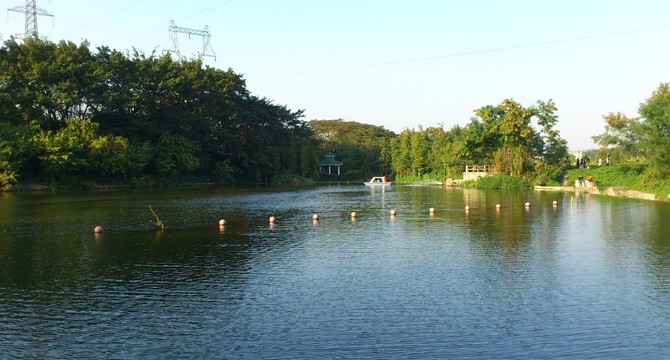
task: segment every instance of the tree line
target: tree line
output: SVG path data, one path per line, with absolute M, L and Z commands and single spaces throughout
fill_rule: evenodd
M 392 168 L 398 176 L 411 179 L 420 179 L 425 177 L 440 178 L 459 178 L 464 170 L 465 165 L 491 165 L 495 171 L 504 174 L 537 178 L 546 181 L 553 177 L 567 161 L 567 144 L 555 127 L 558 119 L 555 113 L 557 109 L 553 101 L 538 101 L 533 105 L 526 107 L 512 99 L 505 99 L 498 105 L 487 105 L 474 111 L 475 115 L 466 126 L 455 126 L 448 130 L 441 127 L 422 128 L 403 131 L 391 144 L 392 154 Z
M 229 69 L 225 71 L 203 65 L 199 60 L 174 60 L 168 55 L 145 54 L 135 51 L 124 53 L 104 47 L 91 51 L 88 43 L 52 42 L 29 38 L 21 44 L 10 38 L 0 50 L 0 187 L 5 190 L 18 181 L 60 182 L 72 177 L 85 177 L 123 183 L 139 183 L 146 179 L 194 179 L 225 184 L 281 182 L 296 176 L 308 179 L 329 179 L 319 172 L 319 159 L 325 151 L 333 151 L 344 163 L 344 178 L 359 179 L 381 174 L 408 179 L 428 176 L 439 178 L 457 173 L 465 163 L 495 163 L 499 171 L 517 175 L 526 172 L 538 163 L 558 164 L 566 155 L 565 142 L 553 128 L 557 121 L 554 102 L 540 102 L 527 108 L 512 100 L 505 100 L 499 105 L 481 107 L 466 127 L 407 130 L 398 135 L 381 127 L 340 120 L 303 121 L 303 110 L 294 111 L 249 93 L 242 76 Z
M 492 165 L 497 172 L 540 182 L 560 181 L 562 170 L 569 162 L 566 142 L 555 127 L 558 121 L 556 104 L 550 99 L 525 106 L 511 99 L 476 109 L 468 124 L 447 129 L 443 126 L 403 130 L 399 135 L 382 127 L 341 120 L 303 120 L 303 110 L 294 111 L 248 92 L 242 76 L 230 69 L 222 70 L 203 65 L 200 60 L 174 60 L 168 55 L 145 54 L 135 51 L 124 53 L 103 46 L 92 51 L 87 43 L 51 42 L 30 38 L 21 43 L 10 38 L 0 49 L 0 189 L 6 190 L 18 182 L 34 181 L 55 183 L 81 177 L 126 184 L 178 179 L 199 180 L 223 184 L 276 183 L 295 179 L 331 180 L 334 176 L 319 173 L 319 161 L 327 150 L 345 164 L 342 178 L 356 180 L 382 174 L 400 180 L 459 178 L 466 164 Z M 663 83 L 640 108 L 640 118 L 629 118 L 619 113 L 605 115 L 606 132 L 593 140 L 616 159 L 649 163 L 656 177 L 666 176 L 670 171 L 670 146 L 669 133 L 670 89 Z
M 72 176 L 103 177 L 109 181 L 130 182 L 148 178 L 196 178 L 219 183 L 243 183 L 268 182 L 287 173 L 301 174 L 308 177 L 318 175 L 317 145 L 301 111 L 292 111 L 269 100 L 250 94 L 242 77 L 231 69 L 225 71 L 206 66 L 197 60 L 174 61 L 169 55 L 144 54 L 136 51 L 125 54 L 103 46 L 92 52 L 88 43 L 77 44 L 63 41 L 55 43 L 29 37 L 21 44 L 10 38 L 0 50 L 0 186 L 6 189 L 19 180 L 57 182 Z

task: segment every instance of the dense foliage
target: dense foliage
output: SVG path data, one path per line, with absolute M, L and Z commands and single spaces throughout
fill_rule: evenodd
M 464 187 L 474 187 L 482 189 L 492 189 L 515 190 L 527 190 L 532 186 L 521 177 L 504 174 L 498 174 L 496 175 L 488 176 L 479 178 L 475 181 L 464 182 Z
M 392 132 L 381 127 L 338 119 L 336 120 L 311 120 L 309 124 L 320 144 L 322 152 L 329 151 L 336 155 L 337 160 L 342 161 L 344 170 L 343 178 L 356 180 L 369 178 L 373 176 L 390 175 L 391 165 L 391 141 L 396 135 Z
M 58 183 L 74 178 L 85 178 L 103 182 L 136 184 L 184 179 L 228 184 L 285 182 L 295 178 L 331 180 L 329 176 L 319 172 L 319 161 L 326 152 L 332 152 L 343 165 L 344 172 L 339 178 L 358 180 L 383 174 L 398 181 L 429 179 L 460 178 L 465 165 L 490 165 L 501 175 L 478 183 L 482 187 L 518 188 L 538 183 L 552 185 L 561 183 L 568 158 L 566 142 L 555 128 L 557 107 L 552 101 L 538 101 L 527 108 L 511 99 L 478 108 L 466 126 L 407 129 L 397 135 L 382 127 L 340 120 L 302 120 L 304 114 L 250 94 L 241 75 L 205 66 L 198 60 L 176 61 L 168 56 L 147 55 L 134 51 L 126 54 L 104 47 L 92 52 L 86 42 L 79 45 L 63 41 L 56 43 L 34 39 L 19 43 L 10 38 L 0 50 L 0 190 L 6 190 L 19 181 Z M 630 176 L 630 170 L 645 175 L 633 186 L 660 189 L 669 188 L 667 180 L 670 175 L 670 86 L 662 83 L 639 108 L 639 118 L 630 118 L 618 112 L 604 116 L 606 133 L 593 138 L 602 148 L 593 158 L 608 158 L 626 168 L 617 168 Z
M 646 101 L 640 104 L 639 111 L 639 117 L 630 118 L 620 113 L 611 113 L 603 117 L 605 121 L 605 133 L 593 137 L 594 142 L 601 146 L 601 156 L 609 154 L 614 163 L 629 164 L 645 164 L 644 181 L 656 187 L 661 186 L 670 176 L 670 87 L 669 83 L 662 83 L 656 89 Z
M 545 102 L 539 101 L 533 106 L 526 108 L 513 100 L 507 99 L 497 106 L 488 105 L 478 109 L 468 125 L 464 127 L 455 126 L 450 130 L 432 127 L 427 129 L 406 130 L 393 140 L 392 166 L 396 174 L 403 179 L 408 179 L 460 177 L 466 164 L 493 165 L 495 171 L 500 173 L 531 178 L 542 176 L 559 168 L 567 159 L 567 149 L 566 142 L 554 127 L 557 122 L 556 107 L 552 101 Z
M 302 111 L 292 111 L 250 94 L 242 77 L 231 70 L 224 71 L 205 66 L 199 61 L 174 61 L 168 56 L 145 55 L 137 52 L 126 54 L 103 47 L 92 53 L 87 43 L 78 44 L 62 41 L 57 43 L 27 38 L 23 44 L 9 39 L 0 50 L 0 186 L 6 189 L 19 179 L 58 182 L 72 176 L 87 176 L 122 182 L 151 178 L 161 179 L 194 178 L 223 183 L 242 182 L 270 182 L 286 173 L 314 176 L 318 171 L 316 147 L 310 128 L 302 119 Z

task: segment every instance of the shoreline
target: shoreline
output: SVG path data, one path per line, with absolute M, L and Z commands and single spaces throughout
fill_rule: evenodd
M 194 182 L 192 183 L 183 183 L 176 185 L 157 185 L 155 184 L 135 187 L 125 184 L 106 185 L 96 184 L 88 184 L 82 187 L 65 186 L 61 188 L 57 188 L 37 183 L 31 183 L 15 186 L 6 193 L 35 192 L 72 191 L 90 191 L 111 190 L 134 189 L 182 188 L 207 187 L 218 186 L 210 182 Z M 617 197 L 657 201 L 670 201 L 670 194 L 666 199 L 661 195 L 635 190 L 630 190 L 623 186 L 611 186 L 605 187 L 589 186 L 585 187 L 563 186 L 533 186 L 532 190 L 539 191 L 584 192 L 597 195 L 613 196 Z M 444 186 L 460 186 L 462 181 L 450 179 L 442 184 Z M 329 185 L 335 183 L 339 184 L 343 183 L 350 184 L 352 181 L 340 181 L 336 182 L 315 183 L 321 185 L 325 184 Z M 427 185 L 425 184 L 413 184 L 416 185 Z
M 543 186 L 534 186 L 532 190 L 539 191 L 553 191 L 576 192 L 587 192 L 593 194 L 628 198 L 658 201 L 668 201 L 670 198 L 670 194 L 667 199 L 662 197 L 661 195 L 634 190 L 629 190 L 628 188 L 621 186 L 612 186 L 600 188 L 595 186 L 587 187 Z

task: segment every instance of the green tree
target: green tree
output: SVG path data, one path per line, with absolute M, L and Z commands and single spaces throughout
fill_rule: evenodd
M 109 134 L 108 135 L 99 137 L 93 140 L 90 145 L 90 149 L 91 159 L 96 168 L 102 172 L 102 174 L 121 179 L 127 180 L 130 170 L 133 166 L 132 162 L 133 160 L 132 155 L 129 151 L 129 144 L 128 140 L 122 137 Z
M 245 80 L 231 69 L 225 71 L 205 66 L 199 60 L 175 61 L 166 55 L 144 54 L 135 50 L 126 54 L 102 46 L 94 54 L 86 41 L 79 45 L 69 42 L 54 43 L 37 39 L 29 39 L 21 44 L 10 38 L 0 50 L 0 119 L 13 127 L 36 123 L 37 127 L 30 144 L 35 151 L 15 152 L 1 164 L 9 182 L 28 174 L 32 178 L 44 172 L 54 178 L 70 175 L 84 176 L 99 173 L 124 179 L 147 174 L 168 177 L 203 175 L 229 182 L 271 181 L 286 173 L 309 173 L 314 163 L 306 160 L 303 166 L 302 148 L 315 140 L 312 130 L 303 119 L 303 110 L 292 111 L 265 98 L 254 96 L 247 90 Z M 21 145 L 12 139 L 3 139 L 3 149 Z
M 614 158 L 619 161 L 630 161 L 635 159 L 639 159 L 642 155 L 640 143 L 643 136 L 642 125 L 639 118 L 630 118 L 620 112 L 614 113 L 610 112 L 609 114 L 603 116 L 605 123 L 605 133 L 592 137 L 593 141 L 607 152 L 611 153 Z
M 94 112 L 97 106 L 95 101 L 99 94 L 99 84 L 103 82 L 86 42 L 78 46 L 71 42 L 62 41 L 57 44 L 34 38 L 25 39 L 20 45 L 13 38 L 5 42 L 5 46 L 0 51 L 0 110 L 11 122 L 36 120 L 47 129 L 57 129 L 65 126 L 65 120 L 71 118 L 89 118 Z
M 158 174 L 164 177 L 174 177 L 187 174 L 196 170 L 200 164 L 197 154 L 197 149 L 195 145 L 187 140 L 184 136 L 170 133 L 164 132 L 157 143 L 155 149 L 153 164 Z
M 643 135 L 643 140 L 641 143 L 649 160 L 653 173 L 660 178 L 664 178 L 670 175 L 670 85 L 667 83 L 663 83 L 653 92 L 650 98 L 640 105 L 639 112 L 643 120 L 641 127 L 641 131 Z
M 398 176 L 405 177 L 411 176 L 412 163 L 411 152 L 411 135 L 413 131 L 406 129 L 400 134 L 396 138 L 392 139 L 392 145 L 393 149 L 392 158 L 392 169 Z
M 315 177 L 317 174 L 319 165 L 317 159 L 317 155 L 315 151 L 315 147 L 311 141 L 307 141 L 302 147 L 300 151 L 300 174 L 304 177 L 310 178 L 311 177 Z
M 65 122 L 65 127 L 59 130 L 48 130 L 37 133 L 33 140 L 38 146 L 40 151 L 41 168 L 54 179 L 61 176 L 87 170 L 91 167 L 89 152 L 90 145 L 98 136 L 97 132 L 98 126 L 87 119 L 67 119 Z
M 27 124 L 13 125 L 8 122 L 0 122 L 0 191 L 5 191 L 11 188 L 19 179 L 21 175 L 26 169 L 30 170 L 36 167 L 38 163 L 37 156 L 39 151 L 38 146 L 34 143 L 33 138 L 40 130 L 36 122 Z
M 468 127 L 468 146 L 472 158 L 480 161 L 487 158 L 495 163 L 499 171 L 519 175 L 532 169 L 535 158 L 550 164 L 557 164 L 563 161 L 567 156 L 567 143 L 560 136 L 559 132 L 554 128 L 558 120 L 555 114 L 556 107 L 552 100 L 545 102 L 538 100 L 534 106 L 526 108 L 517 102 L 507 98 L 497 106 L 488 105 L 475 111 L 478 118 L 474 118 Z M 539 131 L 532 125 L 535 120 L 540 127 Z
M 420 127 L 418 131 L 413 131 L 410 137 L 410 147 L 411 169 L 412 174 L 420 178 L 426 171 L 426 161 L 428 153 L 429 146 L 427 145 L 426 134 Z
M 532 110 L 539 126 L 540 130 L 534 146 L 538 154 L 547 164 L 554 165 L 560 165 L 566 160 L 568 155 L 567 148 L 567 141 L 560 137 L 560 132 L 554 128 L 558 121 L 558 116 L 554 113 L 558 110 L 555 104 L 551 99 L 547 102 L 538 100 Z
M 382 127 L 350 121 L 340 119 L 334 120 L 313 120 L 308 123 L 320 145 L 321 151 L 331 151 L 336 150 L 338 159 L 343 162 L 343 166 L 347 171 L 356 170 L 356 177 L 368 177 L 381 174 L 390 175 L 391 171 L 391 143 L 396 135 L 392 132 Z

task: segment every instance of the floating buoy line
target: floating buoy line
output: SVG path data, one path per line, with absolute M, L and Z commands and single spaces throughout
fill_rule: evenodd
M 99 225 L 94 227 L 93 232 L 97 235 L 103 234 L 104 230 L 102 226 Z M 228 222 L 224 219 L 220 219 L 218 223 L 219 229 L 224 229 Z M 318 223 L 320 219 L 319 213 L 314 213 L 311 218 L 314 224 Z M 268 223 L 272 226 L 276 225 L 277 219 L 275 216 L 269 216 Z M 434 217 L 436 210 L 433 206 L 428 209 L 429 217 Z M 350 217 L 352 222 L 355 222 L 358 216 L 357 212 L 351 212 Z M 388 212 L 393 219 L 398 215 L 397 210 L 393 209 Z M 470 212 L 471 208 L 469 205 L 465 205 L 464 210 L 467 215 Z M 502 209 L 502 205 L 498 203 L 494 206 L 497 212 Z M 531 206 L 531 202 L 526 202 L 523 204 L 527 211 Z M 551 205 L 555 208 L 559 205 L 558 201 L 554 200 Z M 571 197 L 571 204 L 573 199 Z

